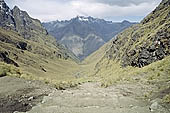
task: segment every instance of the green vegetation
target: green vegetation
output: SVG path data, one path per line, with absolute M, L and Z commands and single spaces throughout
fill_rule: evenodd
M 163 102 L 166 103 L 170 103 L 170 94 L 166 95 L 163 99 Z
M 102 78 L 102 86 L 106 87 L 115 84 L 113 83 L 130 82 L 139 82 L 153 84 L 158 85 L 162 85 L 163 82 L 165 84 L 170 81 L 170 56 L 169 56 L 164 59 L 151 64 L 142 68 L 133 67 L 129 66 L 125 68 L 122 68 L 120 65 L 120 63 L 113 61 L 109 61 L 109 62 L 105 59 L 101 66 L 103 68 L 98 67 L 99 69 L 97 74 L 95 75 Z
M 169 27 L 170 23 L 169 13 L 170 9 L 169 4 L 167 0 L 164 0 L 154 11 L 145 18 L 142 22 L 127 29 L 118 35 L 117 38 L 112 41 L 112 46 L 111 44 L 110 48 L 105 55 L 105 58 L 108 58 L 114 60 L 119 61 L 121 66 L 125 67 L 126 66 L 131 66 L 142 67 L 164 58 L 164 57 L 169 55 L 170 54 L 169 43 L 169 38 L 170 31 Z
M 13 67 L 15 66 L 5 65 L 5 63 L 1 63 L 4 64 L 0 66 L 0 76 L 14 76 L 21 77 L 27 79 L 34 80 L 38 80 L 45 81 L 46 83 L 57 84 L 62 82 L 60 81 L 71 81 L 75 79 L 74 72 L 79 69 L 78 63 L 74 62 L 78 60 L 74 60 L 71 56 L 67 57 L 69 53 L 67 51 L 63 46 L 54 44 L 55 40 L 54 38 L 46 35 L 40 34 L 33 38 L 42 39 L 43 37 L 47 37 L 43 39 L 45 40 L 34 41 L 33 39 L 29 40 L 25 39 L 17 33 L 13 31 L 0 28 L 0 38 L 1 36 L 0 43 L 0 51 L 1 53 L 5 53 L 7 58 L 9 58 L 14 61 L 19 65 L 19 70 L 21 70 L 22 74 L 17 74 L 17 70 L 15 74 L 15 70 L 13 73 Z M 23 42 L 27 44 L 26 50 L 24 50 L 17 48 L 17 46 L 19 42 Z
M 11 65 L 10 65 L 3 63 L 0 62 L 0 77 L 7 76 L 13 76 L 20 77 L 21 75 L 21 71 L 17 68 Z
M 169 35 L 170 33 L 169 28 L 170 22 L 169 13 L 170 9 L 169 5 L 168 0 L 163 0 L 161 4 L 150 14 L 139 24 L 133 26 L 120 33 L 116 38 L 111 41 L 109 49 L 101 49 L 93 54 L 91 59 L 96 59 L 95 54 L 105 53 L 100 60 L 99 59 L 95 67 L 96 73 L 94 75 L 101 78 L 102 86 L 107 87 L 116 83 L 121 83 L 125 82 L 130 83 L 137 83 L 139 82 L 144 84 L 155 85 L 161 89 L 158 90 L 163 90 L 163 86 L 169 86 L 168 83 L 170 80 L 170 60 L 169 53 L 170 55 L 169 42 Z M 92 62 L 89 58 L 87 62 Z

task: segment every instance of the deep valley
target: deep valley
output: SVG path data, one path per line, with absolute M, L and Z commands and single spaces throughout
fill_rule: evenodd
M 39 20 L 33 18 L 25 11 L 16 6 L 11 10 L 4 0 L 0 0 L 0 113 L 170 113 L 170 0 L 164 0 L 147 16 L 139 23 L 126 21 L 120 22 L 114 22 L 96 18 L 80 16 L 67 21 L 56 21 L 43 23 Z

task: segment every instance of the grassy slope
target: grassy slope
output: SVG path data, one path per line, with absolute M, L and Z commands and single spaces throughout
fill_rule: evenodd
M 155 44 L 159 37 L 160 38 L 161 37 L 161 41 L 166 47 L 165 46 L 164 51 L 167 55 L 168 54 L 170 53 L 170 50 L 168 46 L 169 41 L 168 37 L 170 33 L 169 24 L 170 26 L 170 19 L 168 16 L 170 12 L 170 7 L 168 6 L 163 6 L 163 3 L 160 4 L 160 5 L 139 24 L 135 25 L 134 26 L 127 29 L 118 35 L 116 39 L 112 42 L 114 42 L 114 44 L 112 44 L 111 48 L 105 56 L 113 60 L 116 60 L 121 62 L 121 65 L 127 66 L 128 65 L 132 65 L 132 62 L 139 65 L 139 60 L 140 54 L 145 52 L 146 54 L 146 50 L 152 47 L 156 48 L 155 47 Z M 168 0 L 164 0 L 165 3 Z M 148 62 L 150 63 L 154 62 L 152 61 Z M 162 37 L 163 36 L 168 36 L 166 37 Z M 132 52 L 136 51 L 135 52 L 135 53 Z
M 167 36 L 169 36 L 169 31 L 168 27 L 170 23 L 170 18 L 166 18 L 169 16 L 167 16 L 170 10 L 170 7 L 168 6 L 164 6 L 164 2 L 165 3 L 169 2 L 167 0 L 163 0 L 163 2 L 150 14 L 139 24 L 133 26 L 127 29 L 118 35 L 116 39 L 113 39 L 112 43 L 109 50 L 106 53 L 98 63 L 98 65 L 96 65 L 97 73 L 98 71 L 97 75 L 101 76 L 106 79 L 108 79 L 109 78 L 105 76 L 111 76 L 114 74 L 113 78 L 115 78 L 115 76 L 116 74 L 118 78 L 122 78 L 118 76 L 124 73 L 125 73 L 125 76 L 134 71 L 130 69 L 134 69 L 134 70 L 138 69 L 133 67 L 121 68 L 122 62 L 128 62 L 131 60 L 136 60 L 132 58 L 135 58 L 140 55 L 137 53 L 141 51 L 140 47 L 141 48 L 142 48 L 150 46 L 150 45 L 155 42 L 153 41 L 157 36 L 157 32 L 166 29 L 165 31 L 161 31 L 167 33 Z M 131 53 L 128 51 L 134 50 L 135 47 L 136 53 L 136 54 L 131 56 L 126 54 Z M 168 55 L 169 51 L 168 53 L 169 50 L 168 47 L 164 47 L 168 49 L 166 51 Z M 129 57 L 129 59 L 124 59 L 125 56 Z M 101 52 L 97 50 L 96 54 Z M 160 40 L 163 41 L 164 37 Z M 166 68 L 166 66 L 170 66 L 168 65 L 167 65 L 163 67 Z M 129 72 L 125 70 L 130 70 Z M 166 61 L 169 62 L 169 60 Z M 132 39 L 135 38 L 137 39 Z
M 76 63 L 71 59 L 70 58 L 66 60 L 62 58 L 57 58 L 55 53 L 54 52 L 62 54 L 62 49 L 59 48 L 52 44 L 52 39 L 51 39 L 47 37 L 45 39 L 49 41 L 40 41 L 36 42 L 31 40 L 26 40 L 23 38 L 17 33 L 13 31 L 8 31 L 0 28 L 0 35 L 1 37 L 5 37 L 6 40 L 10 40 L 10 42 L 7 41 L 5 42 L 0 41 L 0 51 L 3 52 L 5 51 L 8 52 L 10 58 L 12 59 L 20 65 L 19 70 L 21 70 L 22 74 L 20 74 L 20 77 L 23 77 L 27 79 L 44 80 L 42 81 L 50 82 L 54 84 L 58 84 L 58 82 L 60 82 L 64 80 L 66 81 L 70 81 L 76 78 L 71 74 L 69 74 L 73 71 L 78 69 L 78 64 Z M 25 42 L 32 48 L 29 50 L 23 50 L 16 48 L 16 43 L 20 42 L 19 41 Z M 3 70 L 5 66 L 1 65 L 1 66 Z M 46 72 L 42 70 L 44 69 L 47 71 Z M 38 35 L 41 37 L 42 37 L 42 35 Z

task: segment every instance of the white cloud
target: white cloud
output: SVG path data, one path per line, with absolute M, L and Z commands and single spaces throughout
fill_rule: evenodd
M 116 20 L 113 18 L 121 17 L 121 18 L 125 17 L 133 17 L 135 21 L 135 17 L 141 17 L 145 16 L 150 12 L 159 4 L 160 0 L 6 0 L 7 3 L 12 7 L 15 5 L 19 6 L 22 10 L 26 10 L 32 17 L 37 18 L 43 21 L 50 21 L 59 19 L 60 20 L 69 19 L 78 15 L 91 16 L 102 18 L 108 18 L 112 20 Z M 132 19 L 133 22 L 133 18 Z
M 124 6 L 128 6 L 134 4 L 134 5 L 138 5 L 143 3 L 147 3 L 160 2 L 160 0 L 84 0 L 82 1 L 94 2 L 107 4 L 111 5 Z M 78 1 L 80 0 L 76 0 Z

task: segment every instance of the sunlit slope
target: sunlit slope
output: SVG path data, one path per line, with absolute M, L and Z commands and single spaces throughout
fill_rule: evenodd
M 60 45 L 56 46 L 56 45 L 51 44 L 51 42 L 46 41 L 46 43 L 35 42 L 30 40 L 27 40 L 22 37 L 17 33 L 13 31 L 7 30 L 0 28 L 0 53 L 1 61 L 14 65 L 15 62 L 21 71 L 26 74 L 22 75 L 26 78 L 36 79 L 53 80 L 67 80 L 75 77 L 69 73 L 78 67 L 77 63 L 70 57 L 64 54 L 65 53 L 65 49 L 60 47 Z M 23 43 L 27 45 L 22 45 Z M 48 39 L 48 37 L 45 38 Z
M 2 7 L 0 11 L 0 19 L 1 17 L 0 26 L 0 61 L 9 64 L 13 65 L 19 68 L 23 74 L 20 76 L 31 79 L 44 80 L 48 82 L 66 80 L 74 79 L 75 77 L 74 76 L 70 74 L 70 70 L 75 71 L 73 70 L 77 68 L 77 62 L 80 62 L 79 61 L 75 55 L 70 51 L 62 45 L 58 43 L 54 37 L 50 36 L 39 20 L 31 17 L 29 15 L 26 11 L 21 10 L 16 6 L 11 10 L 5 2 L 4 0 L 0 0 L 0 4 Z

